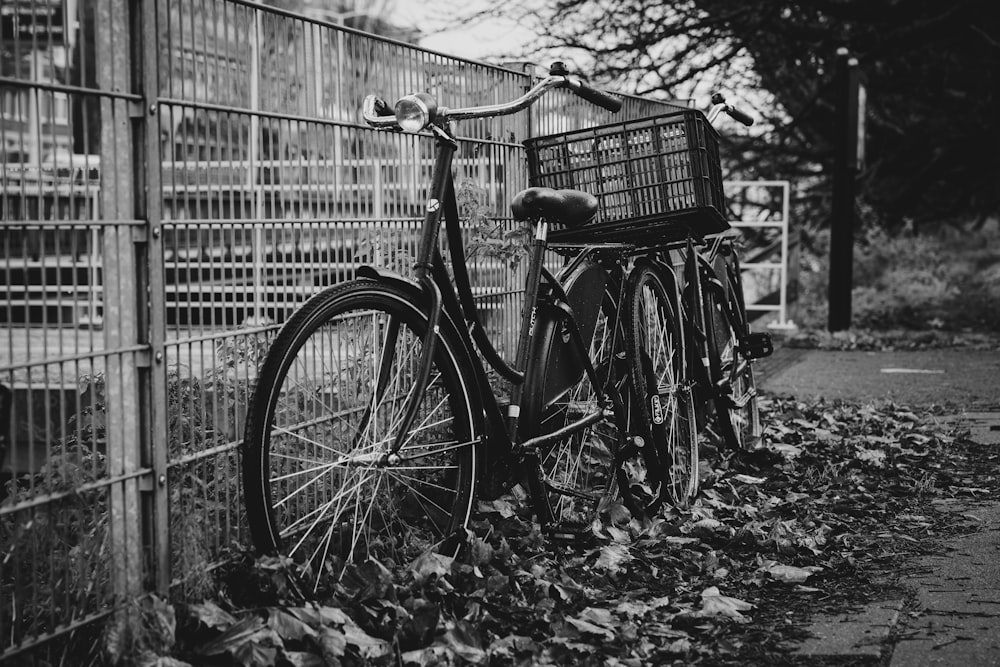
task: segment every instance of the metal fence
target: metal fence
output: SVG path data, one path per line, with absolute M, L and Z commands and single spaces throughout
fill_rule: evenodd
M 281 321 L 312 292 L 350 276 L 360 263 L 379 262 L 407 271 L 432 156 L 426 140 L 374 132 L 360 123 L 360 100 L 371 91 L 393 97 L 417 90 L 428 90 L 449 106 L 467 106 L 516 98 L 531 82 L 524 72 L 452 58 L 275 8 L 234 0 L 3 0 L 0 79 L 3 176 L 0 182 L 0 440 L 0 661 L 47 662 L 95 650 L 98 622 L 146 590 L 191 600 L 208 591 L 214 569 L 247 541 L 240 502 L 238 445 L 256 366 Z M 604 113 L 569 96 L 552 96 L 530 111 L 504 119 L 464 123 L 456 164 L 459 194 L 481 222 L 509 225 L 508 202 L 526 183 L 522 139 L 606 121 Z M 507 343 L 518 308 L 520 278 L 495 257 L 479 255 L 472 272 L 495 334 Z M 630 118 L 655 114 L 656 103 L 629 98 L 623 113 Z

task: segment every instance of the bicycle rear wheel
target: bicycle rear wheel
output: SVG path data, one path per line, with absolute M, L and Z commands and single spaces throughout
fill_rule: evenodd
M 705 295 L 707 311 L 710 315 L 712 331 L 709 336 L 710 355 L 713 365 L 713 380 L 718 391 L 716 402 L 718 421 L 724 439 L 729 447 L 737 451 L 747 451 L 756 447 L 761 434 L 761 425 L 756 388 L 751 360 L 740 342 L 746 340 L 749 329 L 744 303 L 738 265 L 727 264 L 722 278 L 725 282 L 724 286 L 716 284 L 707 289 Z
M 681 508 L 687 506 L 698 490 L 699 447 L 691 389 L 686 377 L 682 334 L 675 306 L 676 300 L 653 268 L 649 266 L 639 266 L 631 273 L 627 304 L 628 346 L 632 383 L 636 390 L 636 426 L 648 445 L 641 450 L 645 457 L 647 484 L 642 484 L 638 478 L 623 492 L 632 494 L 634 503 L 641 503 L 648 493 L 646 513 L 654 513 L 661 499 Z
M 370 280 L 359 280 L 327 289 L 309 300 L 284 326 L 261 367 L 252 401 L 244 445 L 244 493 L 251 536 L 258 551 L 288 556 L 315 590 L 324 576 L 340 577 L 348 563 L 369 560 L 404 562 L 433 547 L 454 555 L 460 544 L 472 507 L 479 450 L 476 411 L 466 379 L 472 376 L 446 336 L 437 338 L 428 388 L 422 393 L 417 414 L 398 451 L 391 450 L 418 367 L 427 320 L 417 302 L 400 289 Z

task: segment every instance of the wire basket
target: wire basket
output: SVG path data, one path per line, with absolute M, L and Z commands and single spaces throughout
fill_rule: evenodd
M 549 233 L 549 242 L 586 243 L 602 242 L 653 245 L 669 244 L 691 236 L 703 236 L 727 230 L 717 133 L 699 110 L 683 110 L 667 115 L 616 123 L 588 129 L 525 140 L 531 185 L 562 189 L 577 189 L 596 195 L 600 205 L 600 213 L 593 223 L 575 228 L 556 228 Z

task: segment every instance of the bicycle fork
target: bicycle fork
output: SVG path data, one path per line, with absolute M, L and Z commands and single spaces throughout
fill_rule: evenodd
M 452 158 L 457 147 L 456 141 L 435 125 L 437 151 L 432 178 L 431 195 L 425 206 L 425 216 L 414 269 L 415 276 L 425 300 L 427 323 L 427 329 L 423 337 L 420 357 L 415 378 L 405 401 L 405 408 L 393 443 L 382 456 L 385 462 L 397 457 L 407 438 L 428 385 L 439 332 L 439 320 L 441 312 L 441 292 L 433 278 L 433 259 L 437 248 L 444 197 L 449 190 Z M 360 422 L 359 431 L 355 436 L 355 443 L 361 438 L 364 430 L 384 397 L 395 355 L 400 323 L 394 318 L 389 319 L 378 365 L 378 375 L 371 402 Z

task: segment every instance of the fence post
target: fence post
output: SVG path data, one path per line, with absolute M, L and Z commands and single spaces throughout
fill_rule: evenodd
M 113 593 L 119 602 L 132 598 L 142 591 L 142 529 L 140 509 L 141 431 L 140 385 L 137 367 L 148 359 L 148 351 L 140 346 L 138 311 L 146 299 L 140 299 L 137 277 L 137 242 L 142 240 L 142 228 L 134 224 L 136 208 L 133 174 L 133 112 L 138 110 L 134 100 L 129 99 L 133 87 L 131 54 L 133 13 L 130 0 L 103 0 L 97 7 L 97 21 L 106 31 L 96 45 L 97 80 L 100 90 L 115 94 L 101 97 L 101 208 L 104 220 L 102 244 L 103 254 L 105 389 L 107 424 L 106 432 L 109 485 L 109 527 L 110 569 Z
M 837 116 L 833 178 L 833 196 L 830 241 L 830 258 L 828 296 L 828 329 L 832 332 L 849 329 L 852 317 L 853 255 L 855 216 L 855 180 L 862 154 L 864 110 L 859 102 L 860 83 L 857 58 L 849 57 L 847 49 L 842 48 L 837 50 L 835 68 L 835 107 Z
M 156 2 L 131 0 L 139 13 L 140 30 L 134 32 L 137 42 L 133 51 L 142 65 L 143 118 L 135 137 L 142 147 L 142 163 L 136 167 L 136 191 L 141 201 L 140 210 L 145 219 L 147 244 L 143 263 L 138 268 L 144 272 L 144 282 L 148 287 L 148 317 L 144 318 L 143 339 L 149 344 L 153 362 L 141 376 L 147 385 L 140 395 L 150 403 L 143 411 L 148 417 L 147 447 L 143 453 L 143 464 L 152 468 L 152 484 L 148 485 L 144 495 L 143 514 L 150 543 L 147 548 L 150 554 L 155 589 L 162 595 L 168 594 L 171 577 L 170 534 L 168 480 L 168 408 L 165 340 L 166 330 L 165 277 L 163 245 L 163 201 L 161 177 L 160 117 L 170 117 L 170 110 L 161 108 L 159 103 L 160 87 Z
M 261 156 L 261 135 L 259 110 L 260 106 L 260 49 L 262 40 L 260 13 L 259 9 L 252 9 L 253 33 L 249 36 L 250 42 L 249 105 L 251 113 L 247 151 L 248 157 L 248 166 L 245 185 L 251 196 L 249 218 L 253 230 L 252 253 L 254 303 L 253 314 L 253 321 L 258 325 L 265 321 L 267 296 L 266 229 L 261 220 L 264 216 L 263 181 L 258 177 L 262 170 L 261 159 L 275 160 L 276 155 L 272 146 L 268 155 Z

